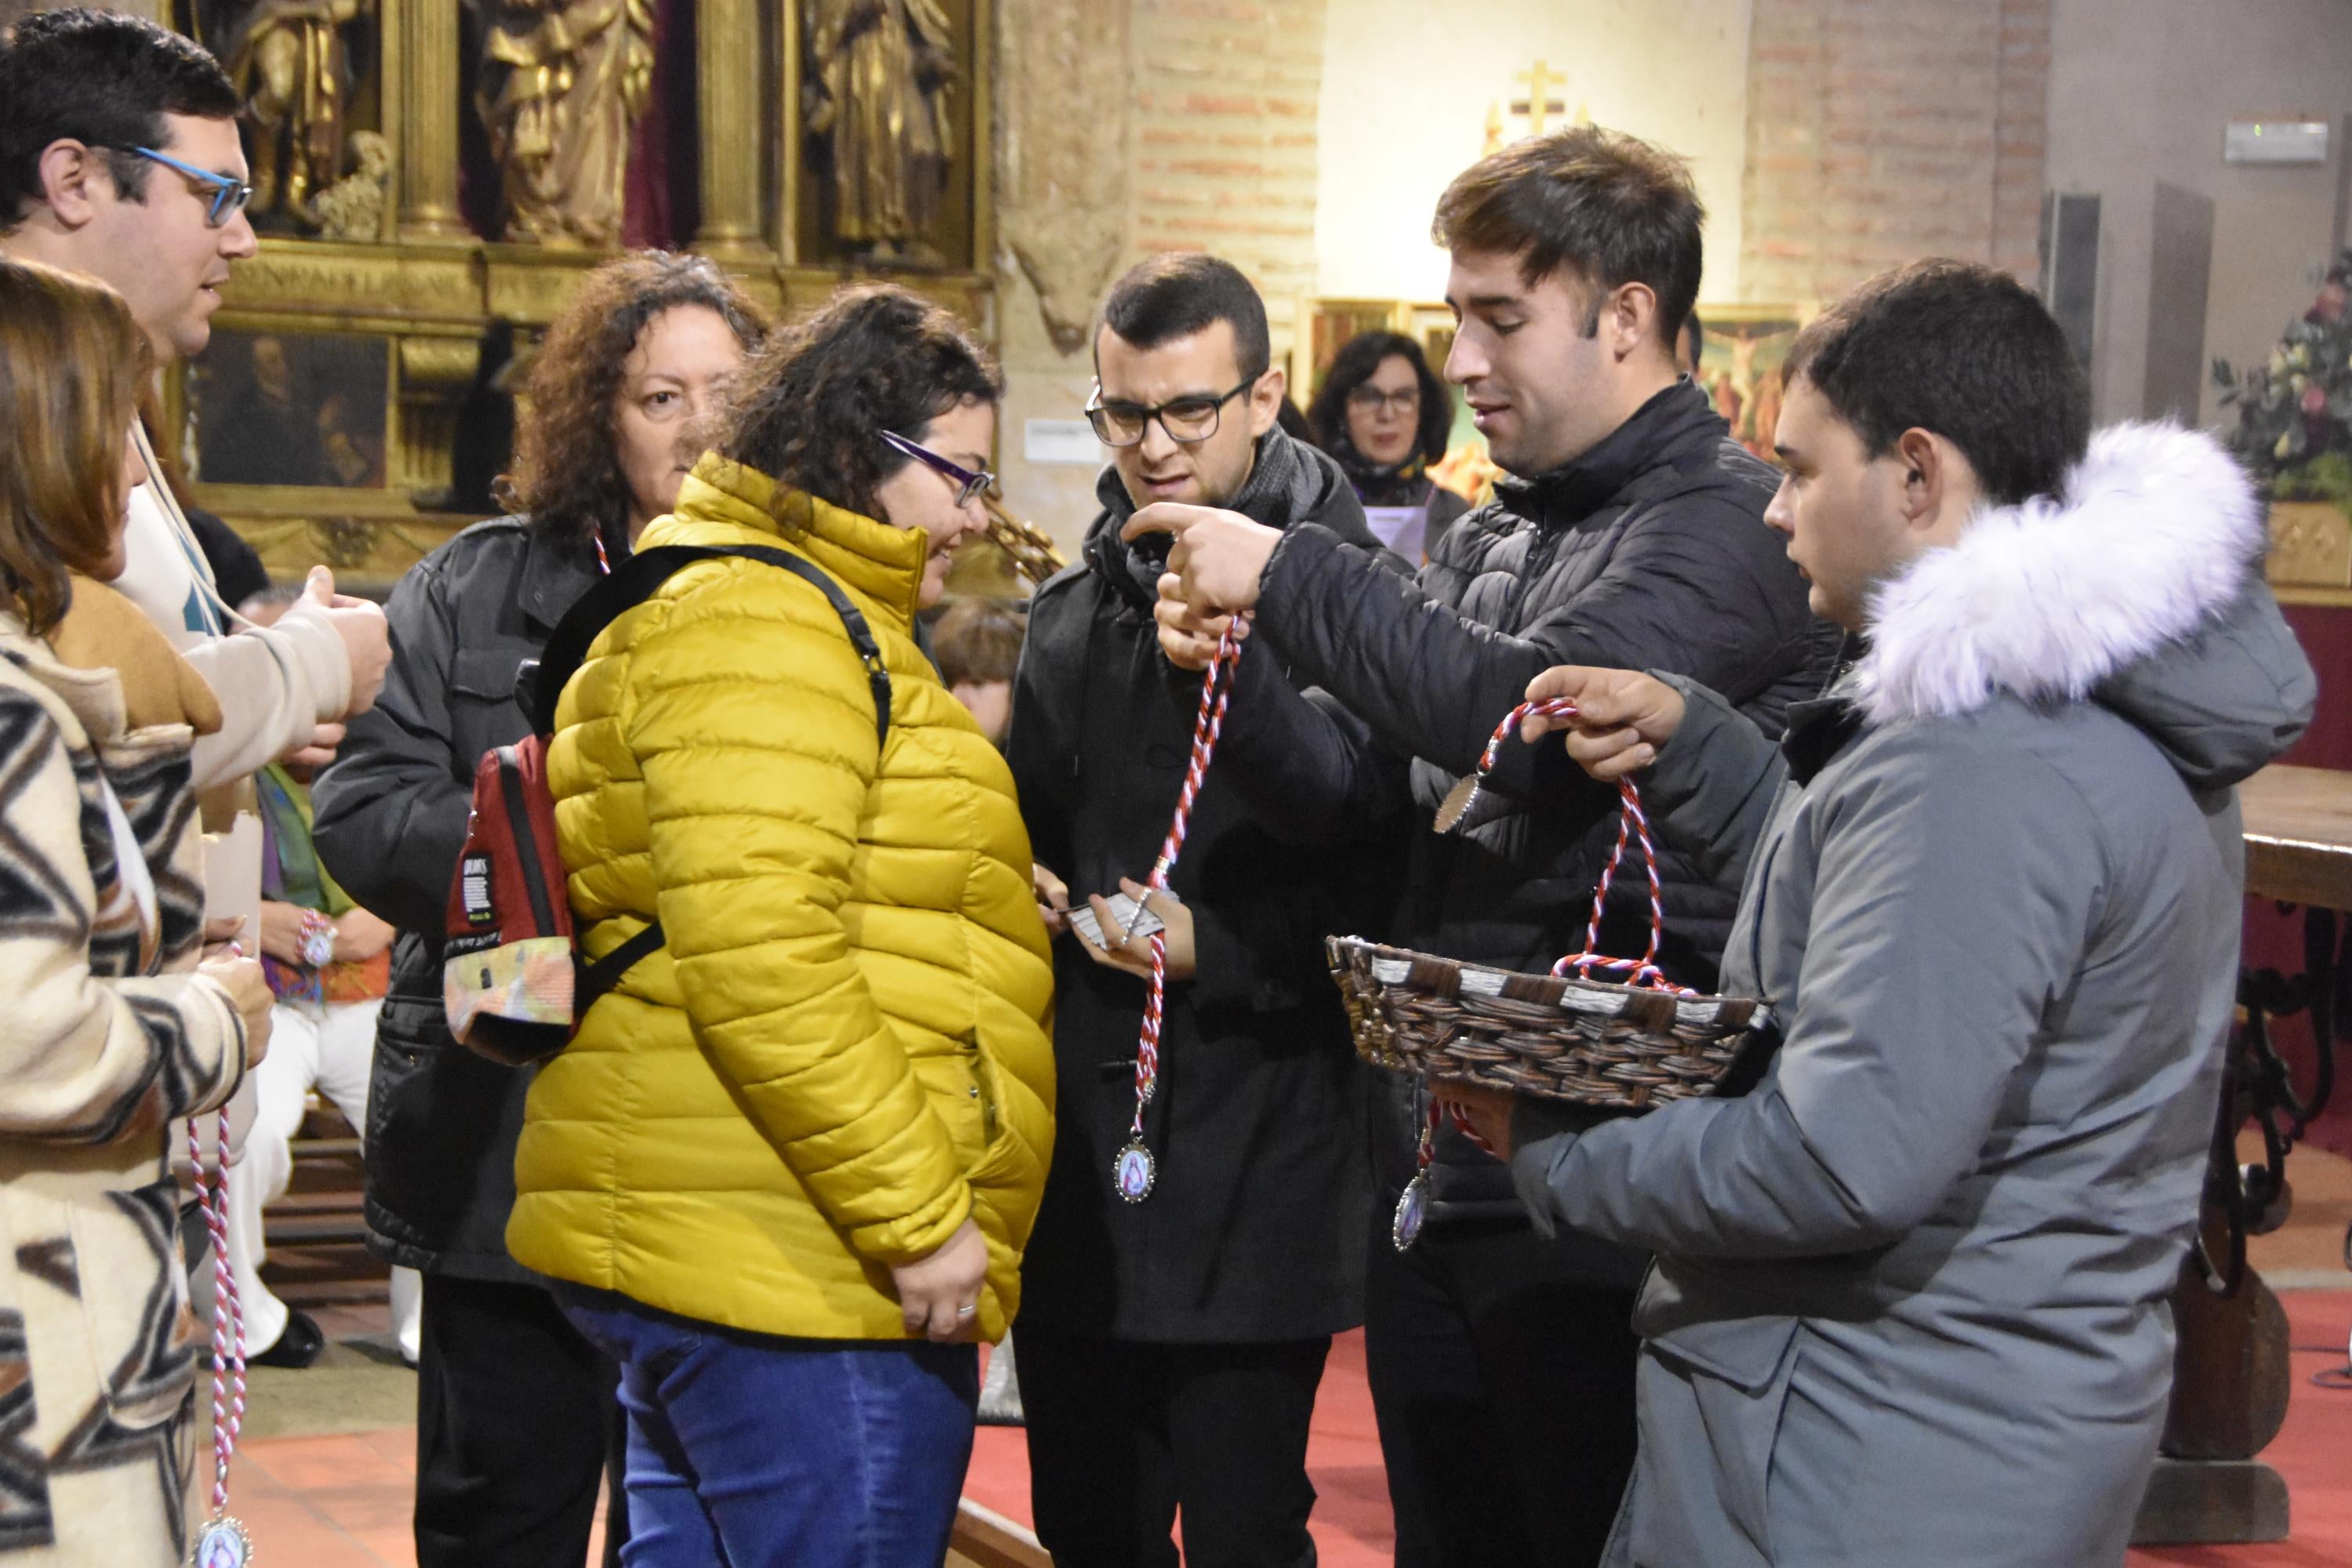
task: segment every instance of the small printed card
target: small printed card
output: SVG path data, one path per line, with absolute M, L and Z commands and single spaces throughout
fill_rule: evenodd
M 1084 939 L 1096 947 L 1108 949 L 1119 942 L 1118 932 L 1127 931 L 1132 921 L 1131 937 L 1147 937 L 1164 929 L 1164 922 L 1147 909 L 1139 909 L 1136 901 L 1123 892 L 1106 895 L 1105 900 L 1112 913 L 1115 927 L 1113 942 L 1106 943 L 1091 903 L 1081 905 L 1070 910 L 1070 924 Z

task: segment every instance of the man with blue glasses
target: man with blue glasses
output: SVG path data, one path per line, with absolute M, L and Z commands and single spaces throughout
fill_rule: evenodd
M 233 264 L 257 254 L 257 241 L 243 210 L 251 192 L 236 121 L 239 100 L 217 63 L 192 41 L 136 17 L 76 7 L 40 14 L 19 22 L 0 51 L 0 253 L 96 276 L 121 292 L 152 344 L 159 368 L 204 350 Z M 140 604 L 207 679 L 226 709 L 222 732 L 199 740 L 194 763 L 199 788 L 237 782 L 277 758 L 333 738 L 341 720 L 371 704 L 390 652 L 379 609 L 336 595 L 322 571 L 301 603 L 272 629 L 226 635 L 235 625 L 142 430 L 133 434 L 148 475 L 131 498 L 126 570 L 115 585 Z
M 44 12 L 19 22 L 0 47 L 0 256 L 45 263 L 100 279 L 122 295 L 150 342 L 157 369 L 205 349 L 232 266 L 258 250 L 244 209 L 250 192 L 236 121 L 240 100 L 216 62 L 191 41 L 136 17 L 79 8 Z M 379 606 L 337 595 L 326 569 L 314 570 L 302 599 L 268 630 L 245 626 L 232 616 L 143 429 L 131 432 L 145 476 L 127 500 L 126 567 L 113 585 L 139 605 L 211 686 L 224 712 L 220 731 L 197 739 L 192 766 L 200 791 L 236 785 L 273 761 L 297 753 L 316 763 L 331 756 L 343 720 L 371 706 L 390 658 L 385 619 Z M 234 1183 L 229 1251 L 247 1300 L 247 1327 L 258 1361 L 301 1366 L 321 1348 L 319 1329 L 259 1288 L 260 1196 L 256 1183 Z M 248 1087 L 231 1103 L 233 1163 L 240 1162 L 253 1100 Z

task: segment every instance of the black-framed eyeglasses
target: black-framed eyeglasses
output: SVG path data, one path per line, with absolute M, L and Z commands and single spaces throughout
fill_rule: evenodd
M 1422 396 L 1418 385 L 1384 393 L 1369 383 L 1361 383 L 1349 392 L 1346 400 L 1349 406 L 1376 416 L 1384 408 L 1392 409 L 1401 414 L 1417 413 Z
M 1098 384 L 1094 397 L 1084 411 L 1098 439 L 1107 446 L 1122 448 L 1140 444 L 1151 421 L 1157 419 L 1171 440 L 1186 445 L 1208 440 L 1218 432 L 1223 405 L 1252 389 L 1265 373 L 1261 371 L 1220 396 L 1192 395 L 1153 405 L 1103 400 Z
M 907 457 L 920 462 L 957 483 L 959 487 L 954 504 L 961 509 L 996 486 L 996 476 L 985 469 L 975 472 L 893 432 L 884 431 L 880 437 L 886 443 Z
M 250 183 L 194 165 L 151 148 L 140 147 L 130 150 L 136 155 L 159 163 L 182 174 L 212 192 L 206 220 L 210 227 L 220 228 L 247 205 L 255 191 Z

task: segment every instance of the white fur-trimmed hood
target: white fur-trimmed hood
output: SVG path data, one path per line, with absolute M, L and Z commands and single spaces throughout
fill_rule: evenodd
M 2263 511 L 2243 472 L 2211 437 L 2172 425 L 2123 424 L 2095 433 L 2059 499 L 2043 498 L 1978 513 L 1954 545 L 1925 553 L 1872 596 L 1869 651 L 1853 673 L 1853 701 L 1868 722 L 1969 712 L 2004 692 L 2029 700 L 2081 699 L 2118 671 L 2193 632 L 2229 605 L 2256 568 L 2266 542 Z

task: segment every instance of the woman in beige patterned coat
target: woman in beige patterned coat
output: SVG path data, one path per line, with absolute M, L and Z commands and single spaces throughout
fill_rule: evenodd
M 223 1104 L 266 1043 L 269 993 L 252 960 L 201 957 L 203 886 L 188 758 L 194 736 L 219 725 L 214 695 L 130 602 L 102 584 L 121 570 L 123 510 L 136 473 L 127 448 L 146 351 L 124 301 L 102 285 L 35 265 L 0 261 L 0 991 L 7 1010 L 0 1034 L 0 1563 L 162 1568 L 184 1557 L 195 1473 L 197 1338 L 180 1249 L 173 1157 L 183 1118 Z

